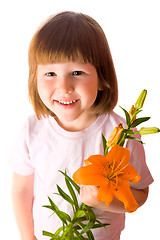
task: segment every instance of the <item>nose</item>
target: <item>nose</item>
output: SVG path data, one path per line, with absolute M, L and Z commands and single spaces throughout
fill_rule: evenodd
M 57 88 L 59 92 L 63 95 L 67 94 L 71 94 L 73 91 L 74 90 L 72 81 L 71 80 L 69 77 L 64 76 L 59 79 Z

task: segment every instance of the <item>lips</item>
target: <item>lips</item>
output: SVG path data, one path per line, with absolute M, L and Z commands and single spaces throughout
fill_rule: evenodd
M 72 104 L 76 102 L 78 100 L 73 100 L 75 101 L 66 101 L 68 102 L 64 101 L 57 101 L 60 103 L 66 105 Z
M 64 105 L 71 105 L 77 102 L 79 100 L 66 101 L 58 100 L 54 100 L 58 103 Z

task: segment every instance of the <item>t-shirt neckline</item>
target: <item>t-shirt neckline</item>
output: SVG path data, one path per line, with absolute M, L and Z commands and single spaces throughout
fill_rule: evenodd
M 95 133 L 96 131 L 97 133 L 102 126 L 104 122 L 108 116 L 108 114 L 102 114 L 97 118 L 95 122 L 94 122 L 88 127 L 87 128 L 80 131 L 75 132 L 71 132 L 66 130 L 59 126 L 59 125 L 53 116 L 49 116 L 49 121 L 51 126 L 56 132 L 64 137 L 71 138 L 82 138 L 90 135 Z

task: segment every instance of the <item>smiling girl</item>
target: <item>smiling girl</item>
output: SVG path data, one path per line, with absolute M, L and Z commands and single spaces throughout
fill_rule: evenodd
M 37 86 L 40 98 L 47 107 L 57 116 L 56 119 L 60 126 L 69 131 L 79 131 L 88 127 L 92 123 L 97 119 L 96 114 L 90 114 L 88 111 L 94 103 L 96 99 L 98 90 L 98 77 L 96 69 L 93 65 L 89 63 L 73 62 L 68 62 L 66 63 L 60 63 L 48 65 L 39 65 L 37 75 Z
M 12 153 L 10 162 L 13 170 L 12 196 L 14 209 L 17 222 L 22 240 L 48 240 L 42 234 L 42 229 L 50 232 L 54 232 L 61 226 L 61 222 L 53 214 L 49 219 L 50 211 L 41 206 L 49 204 L 47 196 L 50 196 L 59 208 L 71 215 L 71 210 L 65 201 L 62 201 L 57 195 L 53 194 L 56 190 L 57 183 L 65 190 L 65 185 L 63 177 L 58 172 L 58 170 L 66 170 L 71 177 L 77 169 L 82 166 L 85 159 L 94 154 L 103 154 L 103 148 L 101 138 L 101 132 L 108 138 L 115 127 L 120 123 L 125 125 L 125 121 L 119 116 L 112 111 L 117 104 L 118 94 L 117 80 L 112 59 L 106 37 L 102 29 L 96 21 L 90 17 L 84 14 L 71 12 L 62 12 L 49 18 L 37 31 L 33 37 L 29 50 L 29 97 L 35 111 L 35 115 L 29 117 L 18 137 Z M 119 240 L 121 232 L 124 228 L 125 216 L 125 209 L 122 203 L 118 200 L 114 199 L 108 207 L 102 202 L 97 203 L 97 187 L 91 186 L 83 186 L 81 190 L 81 200 L 87 204 L 94 207 L 97 217 L 104 218 L 104 221 L 110 221 L 111 225 L 104 229 L 95 229 L 93 232 L 96 240 Z M 128 140 L 125 147 L 129 149 L 131 153 L 130 163 L 134 166 L 138 174 L 141 175 L 141 181 L 131 186 L 135 198 L 141 207 L 146 200 L 148 193 L 148 187 L 153 181 L 152 177 L 145 162 L 145 156 L 143 146 L 134 141 Z

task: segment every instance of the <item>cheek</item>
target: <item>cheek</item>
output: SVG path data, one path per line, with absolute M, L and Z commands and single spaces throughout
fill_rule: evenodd
M 85 82 L 81 87 L 83 92 L 85 93 L 86 91 L 86 94 L 91 93 L 89 94 L 96 95 L 98 91 L 98 79 L 92 78 L 94 79 L 91 79 Z
M 37 82 L 37 87 L 39 95 L 42 100 L 46 100 L 46 99 L 50 98 L 51 92 L 51 87 L 44 83 L 40 81 Z
M 91 100 L 89 101 L 95 101 L 97 97 L 98 91 L 98 86 L 97 82 L 91 82 L 86 86 L 84 91 L 86 92 L 86 96 Z

